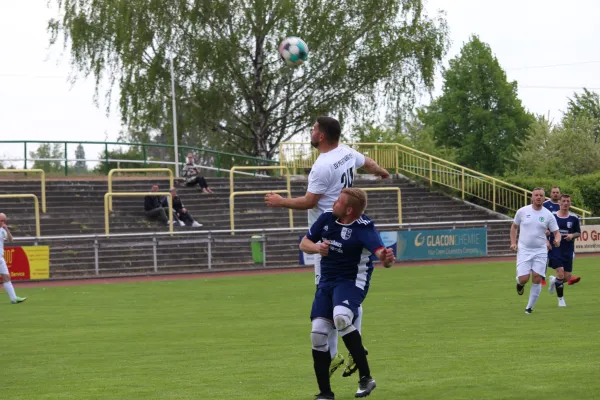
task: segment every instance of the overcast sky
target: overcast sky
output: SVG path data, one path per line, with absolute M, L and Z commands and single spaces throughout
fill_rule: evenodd
M 455 56 L 464 42 L 474 33 L 490 45 L 511 80 L 518 80 L 519 94 L 525 107 L 532 112 L 550 114 L 555 120 L 559 119 L 567 99 L 576 89 L 584 86 L 600 89 L 600 34 L 600 0 L 573 0 L 569 2 L 556 0 L 429 0 L 426 7 L 431 13 L 440 8 L 446 10 L 452 44 L 448 58 Z M 101 108 L 93 104 L 94 82 L 80 80 L 73 87 L 67 80 L 70 71 L 69 58 L 58 48 L 48 49 L 47 20 L 56 14 L 56 8 L 48 9 L 46 0 L 0 0 L 0 124 L 0 139 L 29 140 L 116 140 L 120 129 L 120 119 L 115 108 L 110 116 L 106 116 L 104 99 L 101 95 Z M 5 146 L 0 151 L 0 155 L 12 151 Z M 438 78 L 436 93 L 442 87 Z

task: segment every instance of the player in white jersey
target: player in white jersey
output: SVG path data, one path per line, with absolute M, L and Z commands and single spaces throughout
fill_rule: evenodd
M 510 232 L 511 250 L 517 251 L 517 283 L 516 287 L 518 295 L 523 295 L 525 284 L 529 281 L 530 273 L 532 280 L 529 301 L 525 311 L 526 314 L 531 314 L 541 291 L 541 280 L 545 275 L 548 256 L 548 247 L 546 233 L 547 229 L 554 234 L 554 246 L 559 247 L 561 238 L 557 222 L 553 214 L 543 206 L 545 195 L 544 188 L 535 188 L 532 193 L 532 204 L 521 208 L 517 211 Z M 517 246 L 517 231 L 519 231 L 519 240 Z
M 277 194 L 272 193 L 265 196 L 265 204 L 270 207 L 281 207 L 302 210 L 308 210 L 308 226 L 312 226 L 322 213 L 333 208 L 333 204 L 344 188 L 351 187 L 357 170 L 361 168 L 374 175 L 379 176 L 384 179 L 390 177 L 389 172 L 378 165 L 375 161 L 340 143 L 341 127 L 336 119 L 322 116 L 316 119 L 311 135 L 311 145 L 319 150 L 319 156 L 313 165 L 309 175 L 307 192 L 304 196 L 296 198 L 284 198 Z M 329 347 L 332 358 L 330 370 L 330 376 L 344 363 L 343 357 L 337 353 L 338 332 L 334 329 L 329 336 Z M 350 355 L 343 376 L 349 376 L 357 370 L 356 364 Z M 317 254 L 314 258 L 315 278 L 315 284 L 319 284 L 320 272 L 320 258 Z M 354 324 L 358 331 L 362 334 L 362 308 L 361 306 Z
M 10 300 L 12 304 L 17 304 L 22 302 L 27 299 L 16 296 L 15 291 L 10 279 L 10 274 L 6 263 L 4 257 L 4 241 L 12 242 L 13 238 L 10 232 L 6 223 L 7 221 L 7 217 L 4 213 L 0 213 L 0 275 L 2 278 L 3 286 L 9 296 Z

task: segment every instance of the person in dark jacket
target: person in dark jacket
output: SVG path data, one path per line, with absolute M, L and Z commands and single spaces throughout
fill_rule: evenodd
M 157 219 L 164 223 L 168 225 L 168 199 L 164 199 L 166 205 L 163 206 L 163 199 L 159 195 L 155 196 L 145 196 L 144 201 L 144 207 L 145 213 L 148 218 Z M 173 223 L 182 226 L 186 224 L 179 220 L 176 212 L 173 206 Z M 155 184 L 152 187 L 151 192 L 159 192 L 159 186 Z
M 200 227 L 203 225 L 196 221 L 184 206 L 182 201 L 177 193 L 176 188 L 172 187 L 170 191 L 172 198 L 172 207 L 177 216 L 177 218 L 185 223 L 185 225 L 196 227 Z M 165 196 L 162 201 L 163 207 L 168 207 L 168 200 Z

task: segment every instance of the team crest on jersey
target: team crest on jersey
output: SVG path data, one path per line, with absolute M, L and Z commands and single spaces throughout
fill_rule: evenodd
M 323 228 L 324 231 L 328 231 L 328 225 L 325 225 Z
M 567 228 L 570 229 L 572 228 L 573 224 L 570 220 L 568 223 L 567 221 Z
M 342 239 L 346 240 L 350 239 L 352 231 L 352 229 L 344 227 L 341 231 L 341 235 Z
M 539 217 L 539 221 L 542 222 L 544 222 L 545 218 L 544 220 L 544 217 Z

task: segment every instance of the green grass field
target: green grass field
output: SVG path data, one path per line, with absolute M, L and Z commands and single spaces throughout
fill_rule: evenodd
M 317 390 L 312 368 L 309 313 L 314 290 L 312 273 L 301 273 L 227 278 L 18 289 L 18 295 L 30 297 L 26 303 L 10 306 L 4 292 L 0 298 L 2 388 L 0 398 L 29 400 L 60 399 L 312 399 Z M 365 305 L 364 336 L 374 377 L 379 385 L 369 399 L 591 399 L 600 397 L 600 304 L 596 282 L 600 281 L 599 259 L 583 258 L 576 260 L 576 272 L 584 278 L 579 284 L 564 289 L 568 308 L 557 308 L 557 299 L 544 289 L 532 316 L 524 314 L 529 290 L 520 298 L 514 288 L 514 263 L 504 263 L 377 269 Z M 331 381 L 338 400 L 354 398 L 358 377 L 341 378 L 341 370 Z

